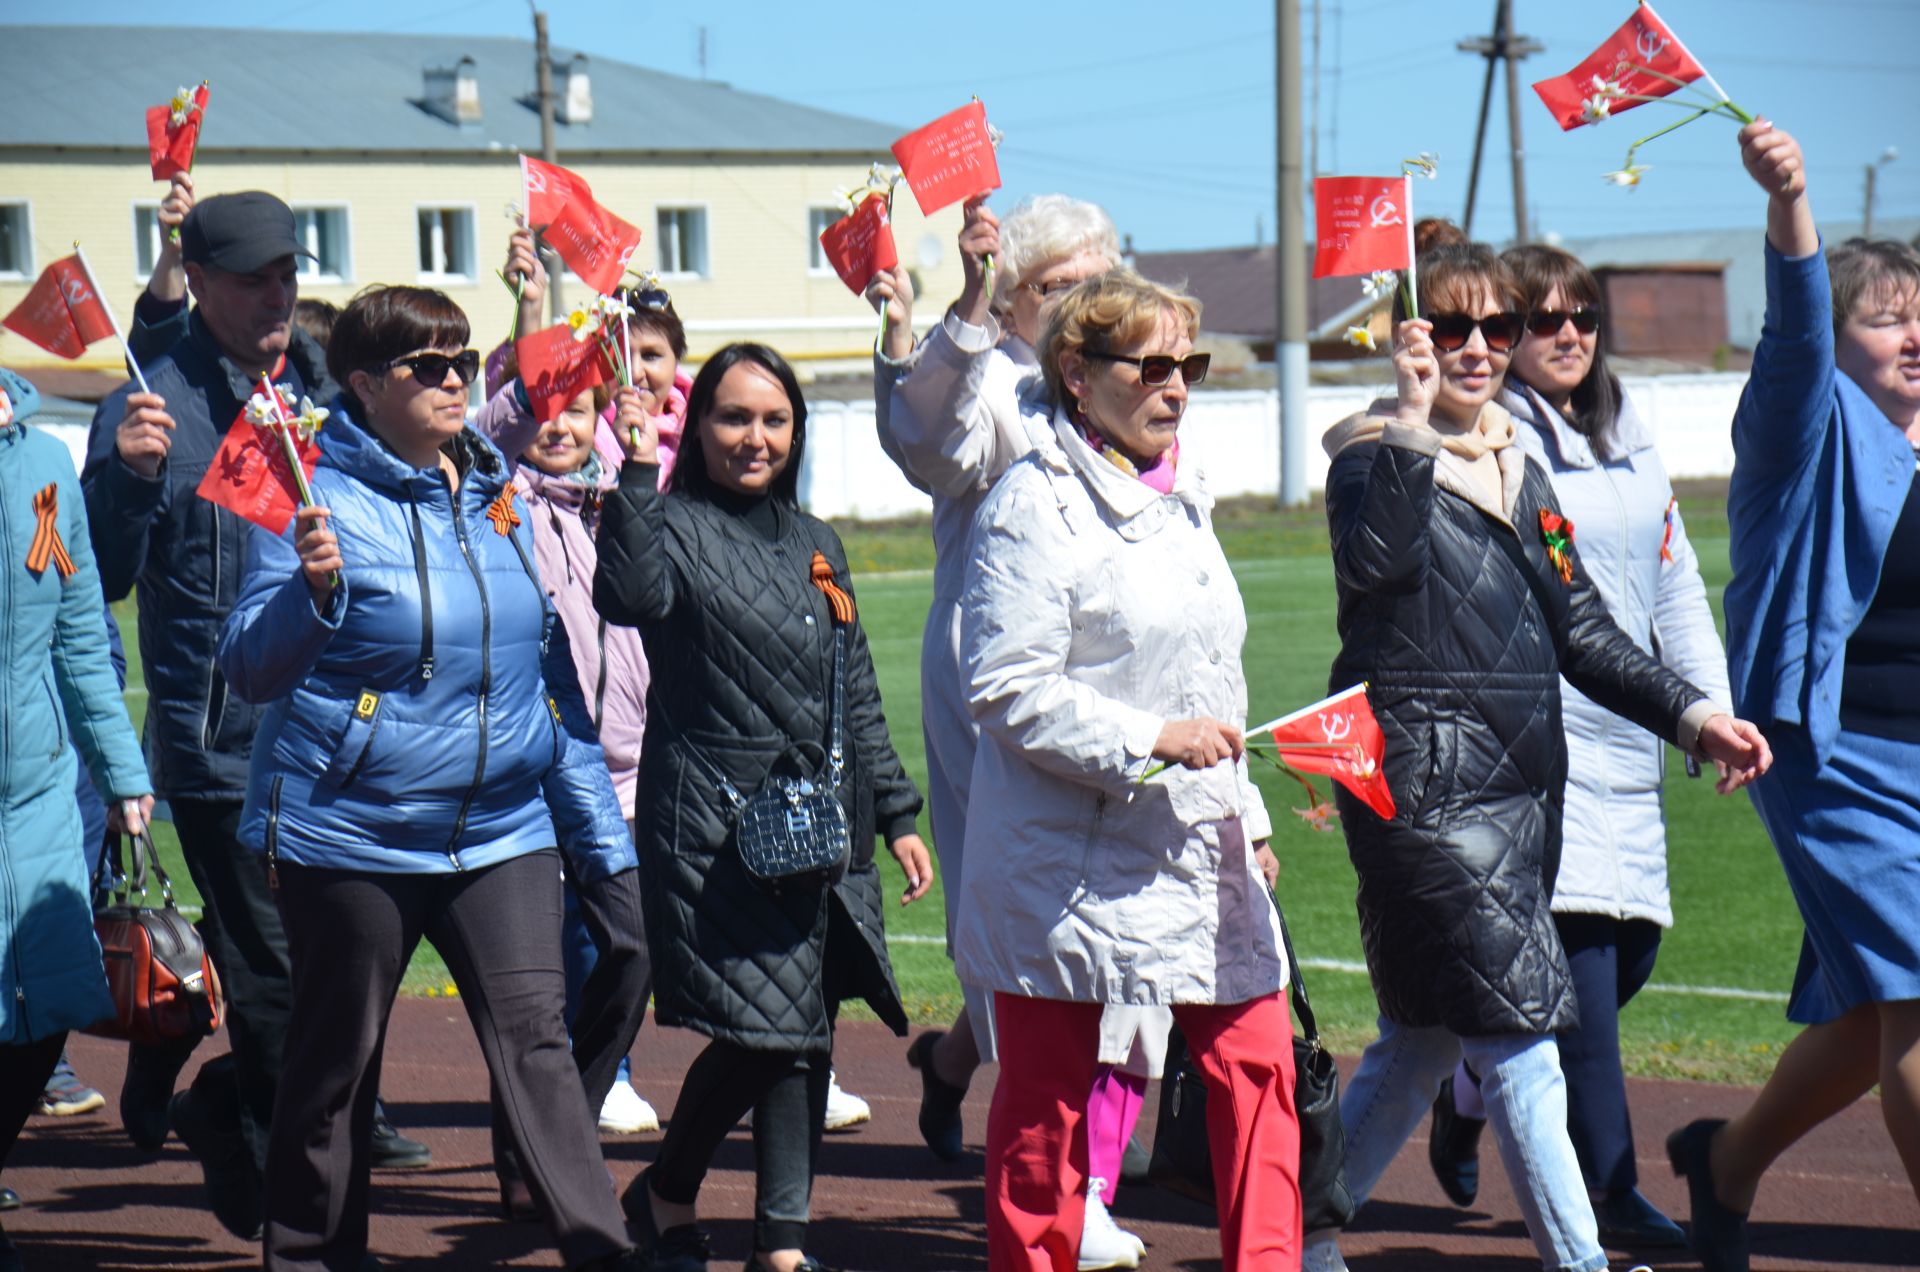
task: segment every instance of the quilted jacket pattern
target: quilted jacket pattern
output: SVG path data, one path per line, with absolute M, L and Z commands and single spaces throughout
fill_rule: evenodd
M 1364 680 L 1386 739 L 1385 767 L 1399 811 L 1386 821 L 1342 790 L 1338 797 L 1349 848 L 1359 879 L 1358 906 L 1368 964 L 1382 1013 L 1402 1026 L 1441 1026 L 1465 1036 L 1551 1032 L 1577 1023 L 1573 987 L 1549 907 L 1560 854 L 1563 789 L 1568 771 L 1559 688 L 1561 674 L 1595 702 L 1672 741 L 1688 708 L 1705 696 L 1643 653 L 1614 623 L 1574 553 L 1572 581 L 1563 583 L 1540 533 L 1540 511 L 1559 511 L 1544 469 L 1527 459 L 1505 524 L 1435 481 L 1437 434 L 1389 424 L 1384 440 L 1349 445 L 1332 462 L 1327 490 L 1342 643 L 1329 684 L 1336 689 Z
M 879 877 L 872 858 L 876 830 L 892 838 L 912 832 L 921 800 L 890 744 L 866 636 L 856 620 L 851 630 L 846 669 L 846 723 L 852 746 L 840 791 L 852 829 L 852 861 L 840 883 L 763 890 L 746 874 L 733 844 L 733 810 L 689 748 L 695 748 L 742 793 L 754 791 L 793 742 L 825 744 L 834 630 L 826 597 L 809 580 L 813 552 L 826 555 L 840 587 L 851 592 L 844 549 L 828 525 L 787 505 L 775 504 L 781 529 L 774 543 L 716 504 L 658 491 L 655 466 L 627 463 L 603 509 L 594 602 L 609 622 L 640 627 L 651 670 L 637 825 L 659 1020 L 753 1049 L 823 1051 L 830 1047 L 826 956 L 829 928 L 863 937 L 835 949 L 833 983 L 867 999 L 898 1034 L 907 1030 L 885 947 Z

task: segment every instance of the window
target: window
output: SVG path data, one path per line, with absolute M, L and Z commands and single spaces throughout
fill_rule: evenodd
M 814 273 L 833 274 L 833 269 L 825 254 L 820 242 L 820 236 L 829 227 L 843 218 L 845 208 L 829 206 L 812 207 L 808 211 L 808 269 Z
M 420 276 L 427 281 L 470 281 L 475 277 L 473 208 L 423 207 L 417 210 Z
M 157 219 L 158 204 L 154 203 L 135 203 L 133 210 L 133 224 L 135 277 L 142 282 L 148 280 L 153 272 L 161 250 L 162 232 Z
M 317 259 L 297 257 L 300 279 L 318 282 L 341 282 L 351 278 L 347 208 L 340 206 L 326 207 L 295 207 L 294 212 L 296 237 Z
M 709 271 L 707 240 L 706 208 L 673 208 L 657 208 L 657 243 L 658 272 L 664 276 L 706 276 Z
M 27 277 L 32 271 L 31 231 L 28 204 L 22 202 L 0 204 L 0 277 Z

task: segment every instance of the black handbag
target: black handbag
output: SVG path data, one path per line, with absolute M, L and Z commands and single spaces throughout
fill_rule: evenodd
M 751 796 L 743 796 L 730 780 L 690 742 L 686 746 L 734 810 L 736 850 L 749 876 L 766 888 L 815 880 L 832 882 L 844 874 L 850 855 L 851 836 L 848 818 L 837 793 L 846 769 L 843 731 L 846 627 L 836 624 L 832 683 L 830 687 L 829 732 L 825 756 L 813 763 L 821 748 L 812 742 L 792 745 L 776 759 L 773 769 Z M 792 761 L 800 772 L 781 772 Z
M 1294 1100 L 1300 1131 L 1299 1183 L 1303 1201 L 1303 1232 L 1342 1227 L 1353 1217 L 1355 1207 L 1344 1173 L 1345 1142 L 1339 1107 L 1337 1065 L 1321 1042 L 1299 964 L 1282 914 L 1280 920 L 1283 945 L 1290 969 L 1290 1001 L 1304 1034 L 1293 1039 L 1296 1076 Z M 1150 1181 L 1173 1192 L 1213 1205 L 1215 1193 L 1206 1116 L 1207 1090 L 1177 1026 L 1170 1037 L 1149 1174 Z

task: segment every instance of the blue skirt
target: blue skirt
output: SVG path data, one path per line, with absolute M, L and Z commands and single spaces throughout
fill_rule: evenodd
M 1805 935 L 1787 1011 L 1788 1018 L 1804 1025 L 1829 1022 L 1866 1003 L 1920 999 L 1920 744 L 1841 730 L 1826 765 L 1817 764 L 1805 728 L 1777 723 L 1766 731 L 1776 759 L 1770 772 L 1748 788 L 1779 855 L 1805 923 Z

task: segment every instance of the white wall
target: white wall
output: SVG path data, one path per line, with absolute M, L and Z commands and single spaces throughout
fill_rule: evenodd
M 817 515 L 857 520 L 902 518 L 930 513 L 930 499 L 912 487 L 882 451 L 876 437 L 872 400 L 809 402 L 807 459 L 799 490 L 804 504 Z M 1734 465 L 1729 425 L 1746 377 L 1742 373 L 1625 378 L 1624 387 L 1659 439 L 1660 455 L 1675 478 L 1726 477 Z M 1201 465 L 1216 496 L 1278 494 L 1278 398 L 1274 390 L 1203 392 L 1194 397 L 1180 435 L 1187 460 Z M 1385 389 L 1320 386 L 1309 390 L 1309 489 L 1323 490 L 1329 460 L 1318 441 L 1327 428 L 1365 407 Z M 55 424 L 47 430 L 68 443 L 78 467 L 84 456 L 86 429 Z

